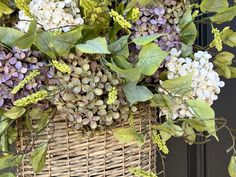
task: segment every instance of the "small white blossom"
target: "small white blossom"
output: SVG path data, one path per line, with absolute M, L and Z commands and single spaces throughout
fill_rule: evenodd
M 54 29 L 51 31 L 56 30 L 61 30 L 65 32 L 69 31 L 71 28 L 71 26 L 82 25 L 84 22 L 83 18 L 81 17 L 79 8 L 77 6 L 76 2 L 72 0 L 63 0 L 59 1 L 51 0 L 32 0 L 29 5 L 31 15 L 36 19 L 37 23 L 39 23 L 38 28 L 44 28 L 42 29 L 47 30 Z M 23 32 L 27 32 L 27 31 L 29 27 L 31 18 L 26 16 L 24 12 L 20 10 L 19 15 L 19 20 L 20 20 L 17 25 L 17 28 Z
M 209 60 L 213 57 L 207 52 L 199 51 L 194 54 L 194 59 L 188 58 L 183 58 L 179 57 L 182 52 L 175 49 L 171 49 L 169 59 L 165 66 L 168 70 L 167 77 L 168 79 L 172 79 L 187 75 L 188 74 L 193 73 L 192 84 L 192 91 L 189 97 L 185 96 L 183 100 L 193 99 L 197 99 L 197 98 L 201 99 L 210 105 L 212 105 L 214 101 L 218 99 L 217 93 L 218 95 L 220 92 L 220 88 L 224 87 L 225 83 L 222 81 L 220 81 L 219 75 L 213 69 L 213 64 Z M 180 118 L 193 117 L 193 115 L 190 111 L 182 102 L 179 98 L 175 98 L 171 101 L 173 101 L 173 119 Z M 162 108 L 160 114 L 160 115 L 164 115 L 168 116 L 170 114 L 168 108 Z M 168 94 L 161 89 L 158 90 L 163 93 Z
M 73 1 L 71 0 L 65 0 L 64 2 L 67 4 L 71 3 Z

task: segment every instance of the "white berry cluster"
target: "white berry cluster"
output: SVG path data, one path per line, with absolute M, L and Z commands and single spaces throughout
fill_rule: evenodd
M 218 95 L 220 92 L 220 88 L 224 87 L 225 83 L 221 81 L 219 75 L 213 69 L 214 65 L 209 61 L 212 57 L 208 52 L 199 51 L 194 54 L 194 59 L 188 58 L 180 58 L 181 52 L 174 48 L 170 51 L 170 55 L 168 61 L 165 65 L 168 71 L 167 75 L 168 79 L 172 79 L 187 75 L 188 74 L 193 73 L 192 83 L 191 88 L 192 86 L 192 91 L 190 96 L 184 96 L 183 100 L 194 98 L 194 99 L 198 98 L 204 101 L 210 105 L 212 105 L 214 101 L 218 99 L 217 93 Z M 179 98 L 174 98 L 173 103 L 174 108 L 173 109 L 174 114 L 173 117 L 174 119 L 178 117 L 182 118 L 191 117 L 193 116 Z M 161 115 L 168 115 L 169 111 L 164 109 L 161 111 Z
M 45 30 L 53 29 L 58 31 L 58 27 L 62 29 L 59 29 L 65 32 L 70 30 L 72 26 L 76 25 L 80 25 L 84 23 L 84 21 L 80 14 L 80 10 L 77 6 L 77 5 L 76 1 L 72 0 L 63 0 L 59 1 L 51 0 L 32 0 L 29 5 L 30 12 L 31 14 L 36 20 L 38 24 L 42 25 L 41 27 Z M 23 32 L 27 32 L 29 27 L 31 18 L 25 15 L 24 11 L 19 11 L 19 20 L 20 20 L 17 25 L 17 28 L 21 30 Z

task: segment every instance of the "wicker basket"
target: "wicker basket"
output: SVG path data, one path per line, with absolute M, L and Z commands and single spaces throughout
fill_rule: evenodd
M 27 155 L 24 159 L 23 162 L 17 171 L 17 176 L 22 177 L 40 176 L 41 177 L 95 177 L 111 177 L 132 176 L 129 172 L 129 167 L 140 167 L 145 170 L 156 171 L 156 150 L 149 137 L 146 138 L 144 147 L 140 148 L 135 143 L 125 144 L 121 144 L 109 133 L 105 132 L 101 135 L 85 140 L 83 140 L 79 137 L 77 132 L 68 127 L 68 123 L 63 117 L 57 116 L 54 120 L 54 139 L 55 141 L 49 144 L 46 165 L 43 171 L 39 174 L 35 174 L 29 162 L 29 158 Z M 135 121 L 136 127 L 141 133 L 145 129 L 150 131 L 151 127 L 150 126 L 155 116 L 155 112 L 147 106 L 139 106 L 139 114 L 135 115 Z M 22 150 L 25 148 L 28 138 L 29 132 L 23 127 L 21 127 L 17 145 L 18 151 Z M 51 130 L 46 133 L 40 135 L 40 140 L 36 141 L 36 145 L 46 141 L 51 135 Z M 123 125 L 119 125 L 124 127 L 128 125 L 128 122 Z

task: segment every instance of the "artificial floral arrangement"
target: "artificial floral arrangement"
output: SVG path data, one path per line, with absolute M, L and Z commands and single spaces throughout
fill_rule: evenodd
M 236 77 L 236 69 L 232 66 L 234 54 L 223 50 L 223 44 L 232 47 L 236 47 L 236 33 L 229 26 L 220 31 L 215 25 L 230 21 L 236 16 L 236 6 L 225 0 L 204 0 L 200 3 L 183 0 L 20 0 L 1 0 L 0 5 L 0 105 L 0 148 L 2 153 L 0 159 L 0 170 L 19 165 L 27 154 L 31 155 L 33 168 L 36 173 L 40 173 L 44 166 L 47 153 L 47 148 L 51 139 L 37 147 L 27 147 L 25 151 L 17 153 L 11 151 L 9 146 L 14 143 L 18 135 L 18 121 L 28 127 L 32 133 L 30 141 L 34 141 L 38 136 L 52 121 L 54 116 L 59 114 L 70 122 L 70 126 L 85 138 L 96 136 L 96 132 L 105 131 L 111 129 L 115 138 L 124 143 L 135 142 L 141 147 L 146 136 L 151 138 L 162 158 L 169 152 L 166 142 L 172 137 L 184 138 L 189 145 L 198 143 L 196 137 L 200 136 L 205 138 L 204 144 L 212 137 L 219 141 L 216 132 L 226 127 L 232 137 L 233 145 L 226 151 L 233 154 L 229 166 L 229 173 L 231 177 L 236 177 L 236 160 L 235 137 L 224 119 L 215 117 L 214 110 L 210 107 L 217 98 L 224 83 L 220 80 L 220 76 L 230 79 Z M 156 116 L 157 123 L 153 124 L 151 134 L 146 133 L 142 134 L 137 133 L 133 124 L 139 104 L 148 104 L 160 113 Z M 206 46 L 200 46 L 195 43 L 198 36 L 197 24 L 206 22 L 211 25 L 214 38 L 212 42 Z M 164 170 L 157 173 L 131 167 L 130 171 L 136 176 L 150 177 L 165 176 Z M 129 120 L 131 128 L 114 128 L 116 124 Z M 31 125 L 36 116 L 40 120 L 35 128 Z M 9 172 L 0 176 L 15 176 Z

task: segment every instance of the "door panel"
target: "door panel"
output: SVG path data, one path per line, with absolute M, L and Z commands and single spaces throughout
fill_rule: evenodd
M 166 156 L 166 177 L 188 177 L 187 172 L 187 146 L 185 142 L 181 139 L 172 139 L 167 143 L 170 153 L 167 155 Z M 157 165 L 158 171 L 161 171 L 162 169 L 162 164 L 160 160 L 160 157 L 158 157 L 158 161 Z M 161 175 L 160 177 L 162 177 Z
M 218 133 L 219 139 L 220 139 L 220 143 L 219 143 L 214 140 L 206 145 L 206 151 L 207 169 L 206 173 L 207 173 L 206 177 L 229 177 L 228 172 L 227 170 L 229 161 L 232 154 L 227 154 L 226 151 L 232 144 L 232 141 L 228 132 L 224 130 Z M 226 85 L 222 90 L 222 91 L 219 96 L 219 99 L 215 102 L 214 107 L 217 117 L 223 117 L 227 119 L 228 125 L 228 126 L 232 128 L 236 128 L 236 79 L 232 79 L 230 80 L 226 80 Z M 235 20 L 231 22 L 222 26 L 218 26 L 220 30 L 224 28 L 224 27 L 229 26 L 235 31 L 236 31 L 236 20 Z M 208 41 L 208 43 L 212 41 L 211 29 L 208 29 L 207 37 Z M 236 56 L 236 48 L 230 48 L 226 47 L 225 50 L 234 53 Z

